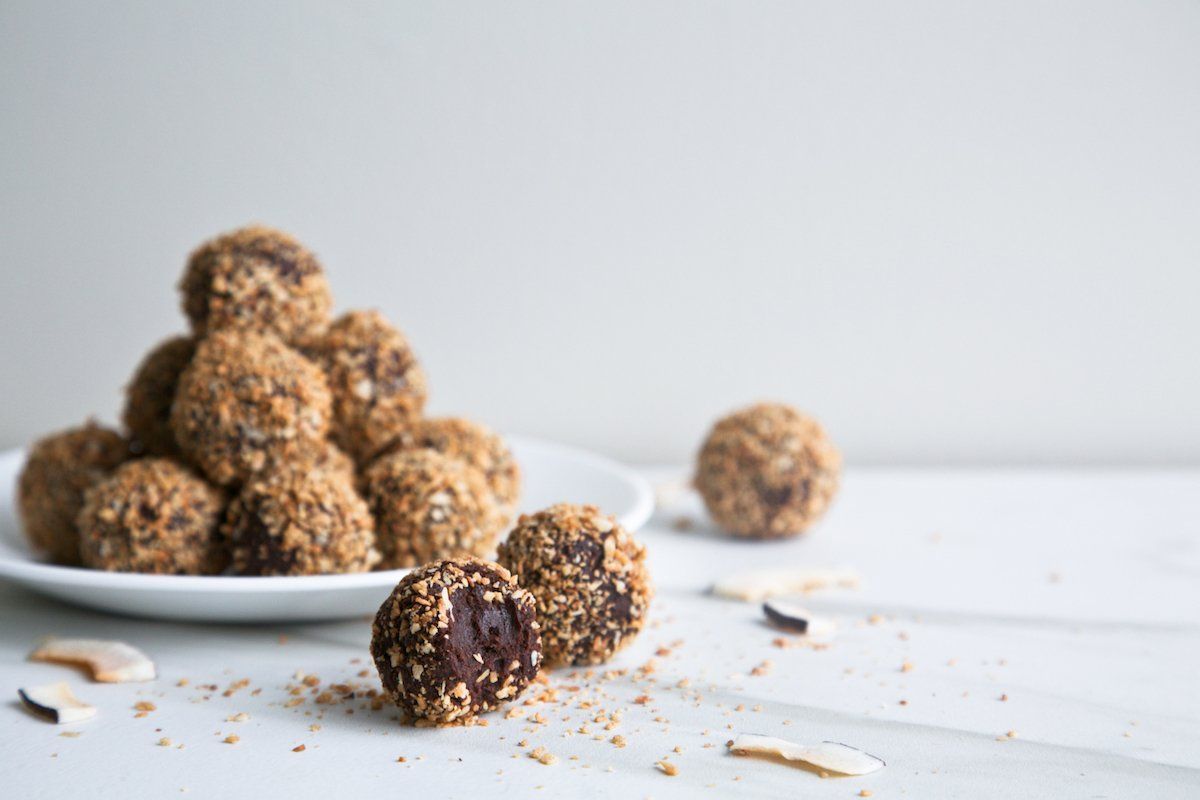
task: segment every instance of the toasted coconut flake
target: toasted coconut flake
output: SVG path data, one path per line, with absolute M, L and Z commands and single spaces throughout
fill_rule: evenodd
M 831 773 L 857 776 L 869 774 L 885 766 L 884 760 L 860 750 L 837 742 L 824 742 L 813 745 L 799 744 L 776 738 L 754 734 L 741 734 L 729 744 L 730 751 L 736 754 L 763 754 L 781 757 L 787 760 L 802 762 Z
M 822 636 L 831 634 L 835 627 L 832 621 L 826 618 L 815 615 L 808 610 L 794 603 L 784 600 L 769 600 L 763 603 L 763 611 L 767 618 L 776 626 L 793 632 L 805 634 L 812 636 Z
M 24 705 L 32 712 L 56 724 L 79 722 L 95 716 L 97 709 L 77 699 L 65 681 L 27 689 L 19 689 L 18 693 Z
M 157 677 L 154 663 L 138 649 L 119 641 L 84 639 L 57 639 L 51 638 L 43 641 L 29 656 L 30 660 L 36 661 L 84 666 L 88 667 L 95 681 L 116 683 L 153 680 Z
M 769 597 L 788 594 L 803 593 L 835 587 L 855 588 L 859 585 L 860 577 L 857 571 L 847 568 L 779 568 L 736 572 L 717 581 L 712 590 L 713 594 L 726 598 L 747 601 L 761 601 Z

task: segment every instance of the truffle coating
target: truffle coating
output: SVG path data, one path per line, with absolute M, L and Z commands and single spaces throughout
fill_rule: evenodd
M 183 309 L 197 337 L 219 329 L 233 328 L 277 335 L 286 342 L 295 343 L 321 333 L 328 323 L 332 300 L 323 269 L 314 255 L 294 238 L 284 232 L 258 225 L 243 228 L 206 242 L 192 254 L 179 284 Z
M 536 676 L 540 659 L 538 626 L 533 598 L 500 565 L 474 558 L 459 558 L 430 563 L 405 576 L 381 606 L 374 621 L 370 650 L 385 690 L 399 708 L 420 724 L 448 724 L 468 722 L 478 714 L 515 700 Z
M 484 425 L 463 418 L 447 417 L 421 419 L 399 434 L 394 446 L 404 450 L 427 448 L 460 460 L 481 471 L 494 497 L 501 516 L 497 524 L 500 529 L 506 527 L 514 512 L 519 499 L 521 478 L 519 467 L 504 439 Z
M 222 331 L 201 340 L 191 363 L 183 372 L 171 414 L 171 426 L 182 452 L 214 482 L 224 486 L 240 483 L 274 463 L 296 458 L 304 449 L 323 440 L 329 426 L 330 394 L 319 369 L 273 336 Z
M 292 470 L 305 471 L 320 470 L 337 474 L 347 479 L 357 487 L 358 476 L 355 462 L 348 455 L 329 440 L 311 440 L 305 439 L 298 442 L 296 447 L 287 449 L 283 452 L 270 454 L 265 466 L 255 475 L 281 470 Z
M 110 477 L 89 488 L 77 520 L 80 536 L 80 553 L 85 566 L 108 571 L 184 575 L 210 575 L 222 572 L 229 558 L 219 536 L 218 527 L 224 505 L 224 495 L 184 467 L 167 459 L 145 458 L 123 464 Z
M 397 434 L 421 416 L 427 393 L 426 378 L 405 337 L 377 311 L 354 311 L 343 315 L 332 324 L 326 334 L 306 346 L 305 350 L 325 371 L 333 398 L 333 434 L 336 442 L 361 463 L 366 463 L 382 450 Z
M 90 421 L 85 426 L 66 430 L 42 438 L 31 447 L 18 480 L 18 505 L 25 532 L 32 546 L 56 563 L 67 565 L 80 564 L 79 541 L 76 517 L 83 505 L 85 491 L 130 457 L 128 442 L 116 432 Z
M 234 572 L 241 575 L 304 575 L 361 572 L 367 571 L 380 559 L 374 545 L 374 523 L 363 500 L 357 495 L 348 476 L 319 468 L 314 470 L 292 469 L 275 470 L 252 478 L 230 504 L 222 530 L 229 544 Z
M 122 419 L 129 432 L 133 450 L 141 454 L 179 458 L 180 452 L 170 425 L 170 413 L 180 376 L 191 360 L 195 351 L 195 340 L 190 337 L 176 336 L 163 341 L 147 354 L 137 368 L 126 389 L 126 400 Z
M 384 569 L 416 566 L 436 559 L 464 555 L 488 556 L 492 553 L 499 530 L 495 525 L 498 516 L 493 498 L 481 474 L 464 463 L 431 450 L 400 451 L 378 459 L 365 473 L 364 480 L 368 502 L 376 520 L 377 546 L 383 557 L 379 566 Z
M 290 468 L 302 470 L 322 470 L 336 474 L 348 480 L 352 484 L 356 484 L 357 480 L 356 466 L 353 459 L 329 440 L 317 442 L 305 441 L 292 460 L 272 465 L 273 468 L 285 469 Z
M 536 599 L 546 661 L 551 665 L 583 665 L 604 663 L 636 637 L 645 623 L 653 593 L 646 564 L 644 547 L 611 517 L 601 513 L 596 507 L 562 503 L 532 515 L 522 515 L 505 542 L 500 545 L 498 559 Z
M 755 538 L 780 538 L 802 534 L 825 513 L 838 488 L 841 457 L 818 421 L 784 404 L 763 403 L 732 413 L 717 422 L 703 444 L 694 481 L 713 519 L 726 531 L 736 536 Z

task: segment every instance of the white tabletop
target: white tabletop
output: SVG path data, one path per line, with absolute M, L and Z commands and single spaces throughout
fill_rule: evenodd
M 805 540 L 780 543 L 741 543 L 713 536 L 690 495 L 661 510 L 644 532 L 658 589 L 651 627 L 610 666 L 627 673 L 589 678 L 563 670 L 548 677 L 558 699 L 516 707 L 530 719 L 491 714 L 487 726 L 436 730 L 403 728 L 388 709 L 373 710 L 361 700 L 287 705 L 296 673 L 319 675 L 322 690 L 337 682 L 377 685 L 367 657 L 368 622 L 272 627 L 177 625 L 101 616 L 0 586 L 0 682 L 13 700 L 0 708 L 0 795 L 7 797 L 164 797 L 186 792 L 198 797 L 539 796 L 697 796 L 892 797 L 1200 797 L 1200 472 L 852 471 L 829 518 Z M 778 647 L 757 606 L 713 598 L 705 589 L 730 569 L 785 564 L 854 566 L 863 576 L 862 587 L 812 594 L 805 605 L 836 618 L 840 630 L 827 648 Z M 152 684 L 97 685 L 73 670 L 24 660 L 34 641 L 47 634 L 118 638 L 139 646 L 157 661 L 161 677 Z M 729 755 L 724 742 L 739 732 L 766 733 L 801 742 L 837 740 L 885 758 L 889 766 L 864 778 L 826 778 L 786 764 Z M 63 679 L 101 710 L 95 720 L 57 727 L 30 717 L 15 701 L 16 688 Z M 697 529 L 681 533 L 671 524 L 681 515 L 698 518 Z M 547 766 L 527 756 L 537 746 L 558 758 Z M 679 768 L 673 777 L 654 767 L 664 757 Z M 614 729 L 592 719 L 621 710 Z M 143 699 L 157 707 L 140 718 L 132 706 Z M 651 478 L 660 484 L 675 472 L 652 469 Z M 225 697 L 224 690 L 244 678 L 250 683 Z

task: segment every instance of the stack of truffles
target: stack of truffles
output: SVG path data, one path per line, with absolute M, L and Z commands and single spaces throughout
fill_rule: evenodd
M 330 321 L 331 296 L 322 268 L 310 250 L 280 231 L 252 226 L 212 240 L 192 254 L 179 286 L 192 333 L 166 340 L 144 357 L 127 388 L 123 433 L 90 423 L 44 438 L 32 447 L 19 480 L 19 508 L 32 546 L 54 562 L 105 570 L 164 574 L 284 576 L 418 567 L 399 582 L 376 616 L 370 649 L 389 697 L 412 719 L 427 724 L 463 723 L 516 698 L 545 665 L 602 663 L 630 642 L 644 626 L 652 594 L 642 546 L 615 521 L 594 507 L 561 504 L 518 520 L 494 562 L 486 561 L 515 513 L 520 490 L 520 472 L 505 441 L 482 425 L 460 418 L 423 419 L 427 381 L 403 334 L 376 312 L 353 311 Z
M 115 571 L 169 574 L 305 575 L 409 567 L 444 558 L 489 555 L 513 515 L 520 490 L 519 470 L 505 441 L 485 427 L 465 419 L 423 419 L 427 378 L 403 334 L 375 311 L 351 311 L 331 321 L 332 296 L 322 266 L 312 252 L 289 235 L 267 227 L 248 227 L 212 240 L 192 253 L 179 286 L 192 333 L 167 339 L 147 354 L 128 384 L 123 433 L 92 423 L 43 438 L 32 447 L 17 488 L 20 511 L 31 545 L 55 563 Z

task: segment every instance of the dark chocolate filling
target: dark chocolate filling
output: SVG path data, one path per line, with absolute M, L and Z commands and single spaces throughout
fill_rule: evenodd
M 536 634 L 532 627 L 532 616 L 507 596 L 502 603 L 484 601 L 484 593 L 493 589 L 476 585 L 457 590 L 450 597 L 452 613 L 442 660 L 436 673 L 450 682 L 461 680 L 465 682 L 477 703 L 490 703 L 496 702 L 496 693 L 504 684 L 504 677 L 511 673 L 531 679 L 537 672 L 531 660 L 531 653 L 536 643 Z M 499 676 L 494 682 L 487 678 L 476 680 L 486 670 Z M 515 670 L 508 669 L 514 661 L 520 666 Z
M 279 540 L 263 522 L 255 509 L 243 506 L 241 515 L 237 522 L 234 536 L 239 548 L 243 553 L 240 574 L 251 576 L 276 575 L 288 575 L 296 565 L 297 555 L 294 551 L 284 549 Z

